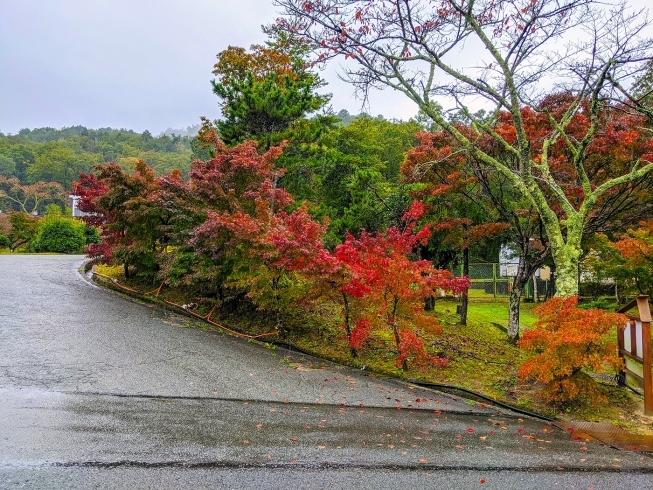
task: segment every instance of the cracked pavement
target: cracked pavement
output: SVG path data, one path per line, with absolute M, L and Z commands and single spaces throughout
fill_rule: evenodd
M 653 488 L 653 460 L 646 455 L 616 450 L 574 438 L 549 424 L 434 391 L 376 378 L 348 368 L 216 333 L 184 327 L 188 320 L 152 306 L 135 302 L 91 284 L 78 273 L 82 256 L 0 255 L 0 488 L 176 488 L 187 485 L 196 488 L 374 488 L 420 487 L 465 488 Z

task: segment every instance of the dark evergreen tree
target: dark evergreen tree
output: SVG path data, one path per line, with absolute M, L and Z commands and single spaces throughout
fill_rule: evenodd
M 328 103 L 330 96 L 315 92 L 325 84 L 318 75 L 307 69 L 306 47 L 287 37 L 281 37 L 269 42 L 267 46 L 253 45 L 249 53 L 242 48 L 232 46 L 218 54 L 218 61 L 213 72 L 219 79 L 212 81 L 214 93 L 222 100 L 223 120 L 216 121 L 216 126 L 221 139 L 228 145 L 232 146 L 249 139 L 259 142 L 259 151 L 264 151 L 288 137 L 287 132 L 292 124 L 321 109 Z

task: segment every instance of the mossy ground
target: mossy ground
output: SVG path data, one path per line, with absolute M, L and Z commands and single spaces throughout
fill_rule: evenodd
M 539 385 L 532 383 L 523 383 L 517 379 L 517 368 L 526 358 L 526 353 L 506 340 L 506 334 L 499 326 L 507 326 L 508 308 L 507 299 L 471 295 L 467 326 L 460 325 L 460 316 L 455 312 L 460 300 L 453 298 L 437 299 L 434 313 L 442 326 L 442 332 L 420 332 L 428 353 L 446 358 L 449 362 L 445 367 L 402 370 L 396 366 L 396 349 L 391 330 L 374 332 L 357 357 L 353 357 L 346 343 L 344 330 L 336 325 L 326 323 L 319 318 L 303 317 L 299 320 L 291 318 L 283 318 L 290 331 L 288 341 L 317 356 L 384 376 L 396 377 L 459 386 L 481 393 L 489 397 L 527 410 L 562 419 L 610 422 L 636 433 L 653 434 L 653 418 L 643 415 L 643 400 L 626 389 L 615 385 L 609 373 L 600 375 L 602 382 L 599 387 L 608 400 L 607 404 L 599 406 L 582 399 L 566 407 L 555 407 L 538 398 Z M 274 314 L 259 311 L 242 298 L 236 298 L 224 307 L 214 312 L 211 318 L 226 327 L 256 334 L 274 332 L 276 318 Z M 185 304 L 195 300 L 191 291 L 163 288 L 158 297 L 179 304 Z M 536 304 L 523 302 L 521 306 L 520 325 L 524 328 L 530 328 L 537 318 L 532 312 Z M 120 269 L 100 265 L 96 267 L 97 272 L 125 281 Z M 131 281 L 130 286 L 141 291 L 150 291 L 157 286 Z M 189 327 L 207 328 L 194 320 L 188 323 Z M 197 311 L 202 314 L 208 313 L 208 307 L 200 305 Z

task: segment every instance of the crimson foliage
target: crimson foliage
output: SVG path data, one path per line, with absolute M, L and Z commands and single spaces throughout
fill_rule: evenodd
M 442 360 L 427 356 L 419 334 L 440 332 L 436 318 L 423 311 L 423 300 L 441 288 L 461 292 L 470 285 L 466 278 L 453 278 L 449 272 L 435 269 L 430 262 L 413 258 L 417 247 L 424 245 L 431 235 L 428 228 L 416 226 L 424 211 L 422 203 L 414 202 L 404 215 L 402 228 L 391 227 L 382 233 L 361 232 L 358 237 L 350 235 L 332 252 L 323 245 L 328 222 L 320 223 L 312 218 L 307 203 L 296 207 L 291 195 L 276 184 L 285 171 L 275 168 L 274 163 L 284 146 L 274 147 L 262 154 L 258 153 L 256 143 L 248 142 L 229 148 L 220 141 L 214 131 L 207 127 L 200 137 L 211 148 L 214 158 L 194 162 L 187 182 L 182 180 L 179 172 L 157 178 L 144 162 L 139 162 L 133 174 L 128 174 L 115 164 L 97 166 L 95 174 L 81 176 L 75 190 L 82 197 L 80 209 L 90 213 L 86 220 L 102 227 L 102 243 L 89 250 L 89 254 L 103 256 L 148 277 L 158 277 L 165 283 L 191 285 L 199 296 L 221 299 L 226 291 L 247 296 L 258 308 L 275 314 L 279 331 L 283 336 L 289 332 L 284 317 L 309 314 L 319 302 L 327 301 L 340 309 L 352 354 L 364 348 L 369 336 L 389 330 L 397 348 L 397 365 L 407 367 L 408 360 L 417 365 L 442 364 Z

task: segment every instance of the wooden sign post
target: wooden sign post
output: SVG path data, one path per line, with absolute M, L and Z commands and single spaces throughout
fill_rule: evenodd
M 630 317 L 624 329 L 618 329 L 618 344 L 619 356 L 623 362 L 623 370 L 619 375 L 620 382 L 625 383 L 633 380 L 643 388 L 645 411 L 646 415 L 653 415 L 653 375 L 652 371 L 653 355 L 651 348 L 651 314 L 648 295 L 641 295 L 618 311 Z M 627 312 L 636 305 L 638 309 L 637 317 Z

